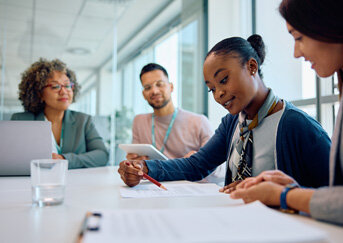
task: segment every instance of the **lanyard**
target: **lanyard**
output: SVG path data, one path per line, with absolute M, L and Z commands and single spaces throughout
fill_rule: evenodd
M 165 136 L 163 141 L 163 145 L 161 149 L 160 150 L 161 153 L 163 153 L 166 143 L 168 139 L 176 117 L 178 112 L 177 108 L 175 108 L 172 118 L 170 122 Z M 155 148 L 156 147 L 155 134 L 155 127 L 154 122 L 155 116 L 153 112 L 152 117 L 152 144 Z

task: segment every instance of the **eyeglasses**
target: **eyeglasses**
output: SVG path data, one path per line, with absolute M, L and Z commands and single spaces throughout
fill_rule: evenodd
M 147 91 L 146 92 L 151 90 L 153 86 L 156 86 L 157 88 L 161 88 L 165 87 L 167 83 L 165 81 L 159 80 L 160 81 L 156 81 L 152 84 L 148 84 L 143 86 L 143 91 Z
M 43 88 L 50 87 L 52 91 L 56 92 L 60 92 L 62 88 L 65 88 L 66 91 L 71 92 L 74 88 L 74 83 L 70 83 L 65 85 L 59 84 L 49 84 L 44 86 Z

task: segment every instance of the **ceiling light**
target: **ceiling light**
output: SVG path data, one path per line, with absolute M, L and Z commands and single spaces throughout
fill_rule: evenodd
M 66 49 L 68 50 L 66 51 L 72 54 L 79 55 L 85 55 L 90 53 L 90 50 L 86 48 L 80 47 L 75 47 L 73 48 Z

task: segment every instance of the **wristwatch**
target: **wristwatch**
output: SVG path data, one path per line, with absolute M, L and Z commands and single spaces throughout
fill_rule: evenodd
M 285 188 L 283 190 L 280 196 L 280 201 L 281 211 L 289 213 L 297 213 L 297 210 L 291 209 L 287 206 L 286 197 L 288 192 L 293 189 L 296 188 L 297 188 L 300 186 L 296 183 L 290 183 L 292 184 L 287 184 Z

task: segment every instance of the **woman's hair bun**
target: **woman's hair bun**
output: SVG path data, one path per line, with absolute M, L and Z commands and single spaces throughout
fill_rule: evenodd
M 257 54 L 260 59 L 261 66 L 264 61 L 266 53 L 265 52 L 265 46 L 261 36 L 257 34 L 252 34 L 247 40 L 251 45 L 253 47 Z

